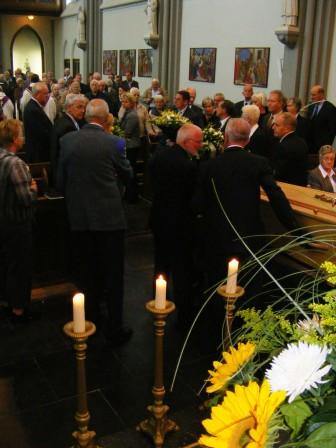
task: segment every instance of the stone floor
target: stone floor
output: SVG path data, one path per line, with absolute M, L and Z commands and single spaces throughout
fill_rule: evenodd
M 62 296 L 36 303 L 32 306 L 43 314 L 41 320 L 27 326 L 15 327 L 9 322 L 3 308 L 0 313 L 0 448 L 64 448 L 72 445 L 72 431 L 76 428 L 74 417 L 76 406 L 75 360 L 71 342 L 63 333 L 62 326 L 72 318 L 71 297 Z M 96 335 L 89 340 L 87 358 L 88 403 L 91 414 L 90 428 L 96 431 L 100 445 L 106 448 L 144 448 L 153 446 L 147 437 L 135 430 L 137 424 L 149 415 L 145 407 L 152 402 L 151 389 L 153 382 L 153 328 L 151 316 L 145 311 L 145 303 L 151 296 L 151 283 L 153 267 L 153 252 L 151 234 L 147 231 L 148 206 L 143 202 L 128 209 L 129 229 L 127 240 L 125 311 L 127 323 L 134 329 L 133 338 L 126 344 L 118 348 L 112 348 L 102 335 Z M 171 407 L 170 414 L 180 426 L 180 431 L 167 435 L 165 447 L 176 448 L 195 442 L 201 430 L 202 412 L 198 409 L 204 398 L 197 395 L 214 357 L 214 346 L 207 341 L 207 322 L 200 323 L 193 333 L 185 351 L 174 389 L 170 393 L 169 388 L 186 333 L 176 328 L 176 314 L 168 318 L 165 340 L 165 381 L 167 392 L 166 401 Z

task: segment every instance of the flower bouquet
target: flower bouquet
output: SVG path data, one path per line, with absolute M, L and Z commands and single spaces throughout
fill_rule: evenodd
M 224 137 L 222 131 L 213 128 L 210 124 L 203 129 L 203 146 L 199 151 L 198 155 L 200 159 L 207 159 L 215 157 L 221 150 L 224 142 Z
M 110 132 L 114 135 L 123 138 L 125 138 L 125 134 L 124 130 L 120 127 L 120 122 L 117 120 L 115 120 L 113 124 L 111 125 Z
M 176 136 L 179 128 L 183 125 L 190 122 L 186 117 L 184 117 L 179 113 L 173 110 L 168 109 L 163 111 L 160 115 L 152 118 L 151 121 L 154 125 L 158 126 L 162 131 L 166 138 L 172 141 L 176 141 Z
M 287 309 L 274 311 L 271 305 L 262 311 L 250 308 L 237 312 L 244 322 L 237 338 L 237 348 L 232 346 L 222 354 L 222 360 L 213 362 L 213 368 L 209 373 L 207 392 L 214 395 L 210 401 L 211 417 L 202 422 L 208 434 L 202 435 L 199 440 L 200 446 L 218 448 L 259 448 L 276 447 L 331 448 L 336 446 L 336 290 L 332 290 L 305 304 L 304 320 L 297 319 L 297 311 Z M 323 263 L 319 272 L 323 272 L 326 268 Z

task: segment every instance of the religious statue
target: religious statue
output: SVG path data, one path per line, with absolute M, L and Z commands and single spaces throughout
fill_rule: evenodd
M 145 10 L 146 16 L 147 14 L 148 33 L 145 37 L 145 42 L 153 48 L 157 48 L 159 38 L 158 33 L 158 6 L 159 0 L 147 0 L 147 4 Z
M 298 0 L 283 0 L 283 10 L 282 14 L 283 20 L 283 25 L 286 26 L 292 26 L 296 27 L 297 25 L 298 13 Z
M 86 43 L 85 24 L 85 15 L 81 5 L 78 10 L 77 25 L 77 46 L 80 48 L 85 49 Z
M 149 35 L 154 35 L 155 37 L 158 33 L 157 17 L 158 7 L 158 0 L 148 0 L 146 8 L 147 20 L 149 31 Z

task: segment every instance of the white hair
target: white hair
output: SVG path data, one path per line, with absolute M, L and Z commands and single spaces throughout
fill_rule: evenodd
M 253 126 L 253 125 L 257 124 L 260 116 L 260 109 L 255 105 L 247 105 L 242 108 L 242 118 L 245 118 L 249 123 L 249 124 Z

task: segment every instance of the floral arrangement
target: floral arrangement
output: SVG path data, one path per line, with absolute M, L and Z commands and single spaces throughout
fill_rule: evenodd
M 191 122 L 187 118 L 183 116 L 179 113 L 173 110 L 167 109 L 169 110 L 164 110 L 159 116 L 153 117 L 150 121 L 159 127 L 168 128 L 173 128 L 177 129 L 182 126 L 182 125 Z
M 307 319 L 303 320 L 297 319 L 297 312 L 287 308 L 275 312 L 271 306 L 262 311 L 251 308 L 242 310 L 237 313 L 244 321 L 238 336 L 237 347 L 232 346 L 222 354 L 222 360 L 213 362 L 213 369 L 209 371 L 207 392 L 214 395 L 209 402 L 211 407 L 211 417 L 202 422 L 208 434 L 202 435 L 199 440 L 200 446 L 218 448 L 265 448 L 276 447 L 329 448 L 336 446 L 336 289 L 321 295 L 319 302 L 306 303 Z M 328 274 L 334 274 L 336 271 L 326 271 L 331 266 L 325 262 L 320 268 Z
M 210 124 L 203 129 L 203 145 L 199 152 L 199 159 L 206 159 L 210 157 L 215 157 L 220 151 L 223 145 L 224 141 L 224 137 L 222 131 L 213 128 Z
M 111 126 L 110 131 L 113 135 L 123 138 L 125 138 L 125 134 L 124 130 L 120 127 L 120 122 L 117 120 L 115 120 Z
M 324 271 L 327 278 L 328 283 L 333 286 L 335 286 L 336 284 L 336 265 L 333 263 L 329 261 L 326 261 L 321 264 L 321 269 Z

